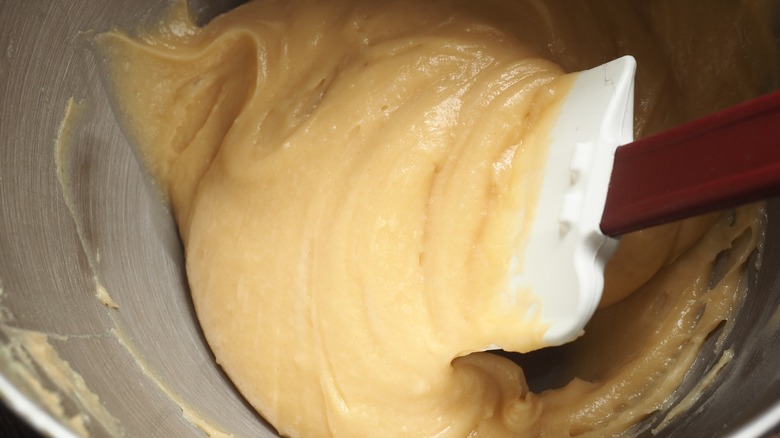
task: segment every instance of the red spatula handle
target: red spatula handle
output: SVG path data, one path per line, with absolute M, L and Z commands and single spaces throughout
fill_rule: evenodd
M 780 92 L 775 92 L 661 133 L 619 147 L 616 152 L 601 228 L 605 235 L 614 236 L 660 224 L 757 200 L 780 195 Z

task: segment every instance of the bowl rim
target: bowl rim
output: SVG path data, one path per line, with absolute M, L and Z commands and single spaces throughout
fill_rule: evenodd
M 43 434 L 58 438 L 79 438 L 79 436 L 43 408 L 34 402 L 25 394 L 18 389 L 4 374 L 0 372 L 0 397 L 7 408 L 16 414 L 24 421 L 34 429 Z

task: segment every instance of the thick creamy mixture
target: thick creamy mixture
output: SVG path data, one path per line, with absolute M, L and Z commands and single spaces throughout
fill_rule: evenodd
M 522 298 L 511 304 L 504 299 L 509 259 L 521 244 L 534 209 L 550 121 L 570 79 L 563 73 L 589 68 L 627 53 L 638 58 L 636 134 L 644 135 L 755 95 L 773 85 L 775 62 L 767 2 L 644 2 L 430 1 L 254 1 L 198 29 L 179 6 L 157 26 L 130 36 L 115 31 L 98 37 L 127 130 L 170 202 L 180 226 L 193 298 L 203 330 L 218 360 L 250 403 L 285 436 L 484 436 L 617 434 L 675 402 L 674 393 L 707 337 L 739 308 L 742 268 L 762 237 L 762 208 L 751 206 L 627 236 L 608 271 L 606 296 L 585 337 L 568 347 L 557 365 L 557 390 L 530 392 L 522 369 L 508 358 L 488 352 L 466 355 L 494 344 L 519 353 L 540 347 L 540 329 L 520 319 L 531 302 Z

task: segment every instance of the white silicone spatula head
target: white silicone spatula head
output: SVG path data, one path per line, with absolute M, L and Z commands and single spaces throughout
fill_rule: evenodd
M 579 336 L 598 305 L 603 291 L 605 265 L 617 246 L 617 241 L 608 237 L 780 195 L 780 90 L 767 94 L 651 136 L 632 142 L 634 59 L 626 57 L 575 75 L 574 84 L 564 100 L 554 126 L 535 219 L 527 246 L 513 263 L 518 268 L 511 284 L 520 290 L 529 290 L 539 297 L 541 322 L 548 326 L 543 341 L 550 346 L 566 343 Z
M 617 241 L 602 234 L 599 226 L 604 208 L 616 148 L 633 140 L 633 83 L 636 64 L 632 57 L 627 56 L 589 70 L 577 73 L 573 85 L 562 104 L 556 123 L 551 131 L 551 142 L 535 219 L 528 243 L 521 257 L 522 270 L 512 278 L 512 287 L 533 291 L 541 301 L 540 318 L 548 327 L 543 339 L 547 345 L 554 346 L 569 342 L 580 336 L 599 303 L 603 288 L 603 275 L 605 264 L 616 248 Z

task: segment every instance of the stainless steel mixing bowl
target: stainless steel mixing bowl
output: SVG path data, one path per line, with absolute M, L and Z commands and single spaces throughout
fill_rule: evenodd
M 116 27 L 130 29 L 151 20 L 162 6 L 155 1 L 0 0 L 0 290 L 0 393 L 7 404 L 38 429 L 55 436 L 71 436 L 74 430 L 86 430 L 92 436 L 199 436 L 205 428 L 238 436 L 275 436 L 271 429 L 243 400 L 218 367 L 199 330 L 189 298 L 175 226 L 115 122 L 88 46 L 90 35 Z M 735 359 L 725 366 L 699 400 L 660 434 L 698 437 L 732 432 L 740 436 L 760 436 L 780 423 L 780 284 L 780 201 L 770 202 L 767 243 L 760 269 L 751 279 L 750 293 L 725 344 L 735 351 Z M 55 144 L 68 99 L 72 97 L 84 109 L 63 134 L 71 148 L 58 168 Z M 705 348 L 685 385 L 692 387 L 714 365 L 711 349 Z M 100 284 L 119 306 L 110 309 L 95 297 Z M 30 344 L 20 345 L 18 334 L 29 334 Z M 647 424 L 656 424 L 664 413 L 648 417 Z M 80 412 L 90 419 L 80 425 Z

